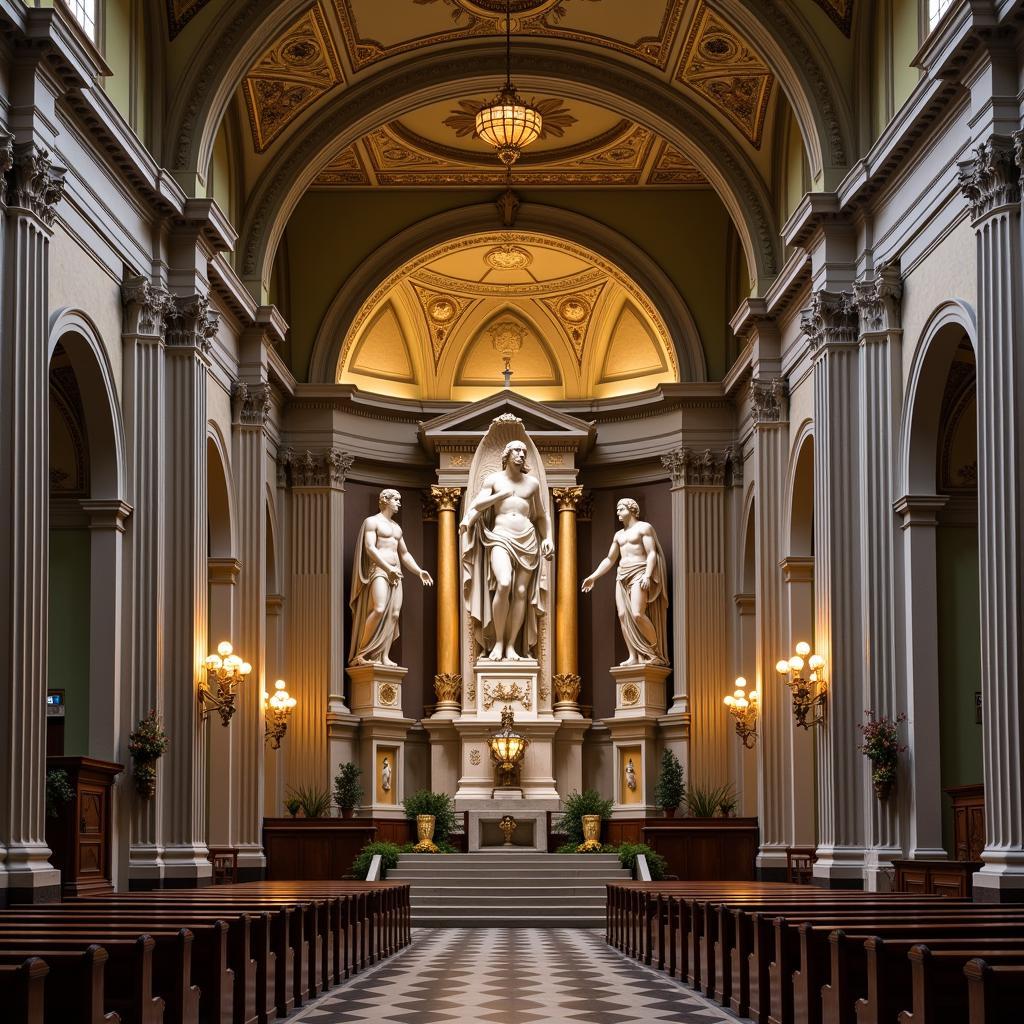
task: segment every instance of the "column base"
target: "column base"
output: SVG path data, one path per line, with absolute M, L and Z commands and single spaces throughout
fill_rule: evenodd
M 759 848 L 755 861 L 755 865 L 759 880 L 772 881 L 783 881 L 787 879 L 788 870 L 786 852 L 784 847 L 766 844 Z
M 864 848 L 837 848 L 819 847 L 817 854 L 818 858 L 812 869 L 812 883 L 822 888 L 853 889 L 862 889 L 864 884 Z
M 266 858 L 261 846 L 246 845 L 238 848 L 237 874 L 239 882 L 260 881 L 265 878 L 266 870 Z
M 189 888 L 205 886 L 212 884 L 212 864 L 208 857 L 208 852 L 206 846 L 184 846 L 180 847 L 165 847 L 163 853 L 164 868 L 162 888 Z
M 44 843 L 23 846 L 13 845 L 6 850 L 5 869 L 6 900 L 9 905 L 57 902 L 61 899 L 61 873 L 48 862 L 52 852 Z
M 1017 903 L 1024 902 L 1024 851 L 1006 851 L 984 850 L 981 855 L 985 866 L 973 875 L 973 897 L 976 902 L 999 903 Z

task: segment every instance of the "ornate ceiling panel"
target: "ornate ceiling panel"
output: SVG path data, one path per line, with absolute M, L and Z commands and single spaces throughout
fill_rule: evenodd
M 511 7 L 515 34 L 565 39 L 606 47 L 662 69 L 666 67 L 686 4 L 681 0 L 575 0 L 513 0 Z M 356 71 L 385 59 L 422 47 L 467 38 L 503 33 L 505 4 L 496 0 L 410 0 L 409 9 L 396 18 L 393 5 L 374 0 L 334 0 L 350 61 Z
M 243 85 L 255 150 L 262 153 L 282 131 L 304 110 L 342 81 L 342 73 L 336 50 L 320 4 L 316 3 L 290 25 L 282 37 L 262 55 L 249 72 Z
M 676 75 L 677 80 L 703 97 L 735 125 L 755 148 L 760 148 L 764 122 L 772 92 L 774 77 L 765 62 L 744 39 L 701 0 L 695 14 Z
M 166 0 L 169 39 L 173 40 L 181 31 L 184 27 L 202 8 L 206 6 L 209 0 Z
M 852 18 L 854 5 L 854 0 L 815 0 L 816 4 L 824 10 L 844 34 L 849 37 L 851 33 Z
M 707 185 L 706 180 L 701 172 L 677 149 L 666 141 L 662 141 L 654 161 L 653 168 L 648 177 L 648 184 L 677 186 L 694 185 Z
M 540 299 L 556 318 L 569 340 L 577 359 L 578 364 L 582 367 L 585 341 L 596 304 L 605 286 L 604 282 L 594 287 L 553 297 L 547 297 Z

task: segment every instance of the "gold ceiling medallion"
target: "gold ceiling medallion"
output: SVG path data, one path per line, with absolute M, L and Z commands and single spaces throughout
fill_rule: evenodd
M 586 338 L 595 305 L 604 287 L 603 283 L 594 287 L 569 294 L 541 299 L 543 303 L 557 318 L 571 343 L 578 365 L 582 367 L 584 348 Z
M 430 337 L 435 370 L 439 367 L 442 354 L 454 328 L 471 304 L 470 299 L 447 293 L 441 293 L 428 289 L 413 280 L 412 286 L 415 291 L 426 320 Z
M 533 257 L 529 251 L 516 245 L 504 244 L 488 251 L 484 257 L 485 263 L 494 270 L 501 271 L 513 271 L 525 269 L 531 264 Z
M 264 152 L 277 136 L 303 111 L 328 91 L 342 82 L 341 67 L 321 8 L 318 2 L 291 24 L 282 37 L 262 55 L 249 71 L 243 84 L 254 145 L 257 152 Z
M 760 148 L 764 122 L 774 82 L 771 70 L 749 44 L 701 0 L 696 12 L 676 76 L 677 80 L 700 95 L 732 122 L 755 148 Z
M 823 9 L 842 32 L 849 38 L 851 33 L 851 27 L 854 4 L 854 0 L 815 0 L 818 6 Z

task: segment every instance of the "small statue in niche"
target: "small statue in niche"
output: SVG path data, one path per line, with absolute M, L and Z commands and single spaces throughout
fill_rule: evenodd
M 392 783 L 392 768 L 388 756 L 384 755 L 381 768 L 381 787 L 383 792 L 390 792 Z
M 350 598 L 352 614 L 352 634 L 349 665 L 396 665 L 389 655 L 392 644 L 400 635 L 399 620 L 403 599 L 403 566 L 418 577 L 424 586 L 433 586 L 433 579 L 428 572 L 420 568 L 406 547 L 402 529 L 394 520 L 401 507 L 401 495 L 397 490 L 388 488 L 381 491 L 379 497 L 379 513 L 369 517 L 363 522 L 357 538 Z
M 582 592 L 589 593 L 597 580 L 617 564 L 615 597 L 620 626 L 629 656 L 621 665 L 627 666 L 647 664 L 667 666 L 667 570 L 665 557 L 653 526 L 639 519 L 639 504 L 631 498 L 623 498 L 617 502 L 616 515 L 624 527 L 615 533 L 608 554 L 582 584 Z
M 631 791 L 635 791 L 637 787 L 637 781 L 635 768 L 632 758 L 629 758 L 626 765 L 625 774 L 627 788 Z

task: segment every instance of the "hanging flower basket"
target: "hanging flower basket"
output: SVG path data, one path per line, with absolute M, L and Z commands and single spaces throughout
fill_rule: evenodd
M 906 746 L 899 743 L 899 727 L 907 718 L 906 713 L 900 713 L 894 720 L 883 716 L 876 719 L 872 710 L 866 710 L 867 723 L 857 725 L 863 736 L 863 741 L 857 748 L 872 762 L 872 783 L 876 797 L 881 801 L 888 800 L 896 781 L 898 754 L 907 750 Z
M 156 762 L 166 751 L 169 739 L 163 730 L 161 717 L 154 710 L 140 721 L 135 731 L 129 735 L 129 752 L 134 762 L 133 773 L 137 792 L 142 797 L 147 799 L 155 796 L 157 772 Z

